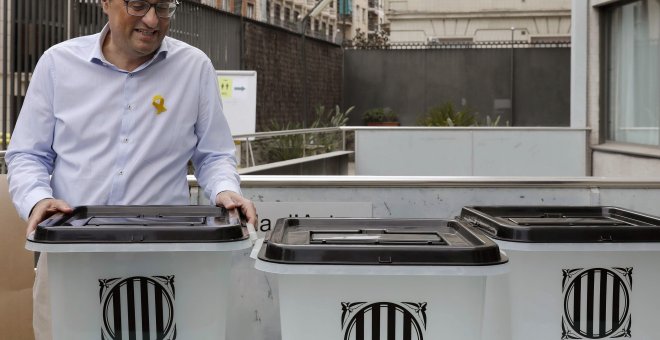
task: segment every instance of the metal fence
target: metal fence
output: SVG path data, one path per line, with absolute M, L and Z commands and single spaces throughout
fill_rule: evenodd
M 429 124 L 423 121 L 430 116 L 431 109 L 439 110 L 449 104 L 457 111 L 474 116 L 480 123 L 489 125 L 498 120 L 501 125 L 522 126 L 570 126 L 570 47 L 544 48 L 545 44 L 525 44 L 513 45 L 489 43 L 475 45 L 481 48 L 460 47 L 456 44 L 447 44 L 438 46 L 414 45 L 410 48 L 351 49 L 344 52 L 344 69 L 343 106 L 355 106 L 354 114 L 349 121 L 349 125 L 361 124 L 361 115 L 371 108 L 388 108 L 397 113 L 400 125 L 409 126 Z M 364 84 L 379 84 L 376 88 Z M 388 72 L 382 72 L 384 65 L 388 68 Z
M 237 144 L 237 151 L 236 156 L 239 169 L 253 167 L 261 165 L 324 154 L 337 151 L 345 151 L 349 148 L 354 150 L 354 130 L 349 127 L 328 127 L 304 129 L 261 132 L 250 134 L 232 135 Z M 0 174 L 7 174 L 7 166 L 5 160 L 6 150 L 0 150 Z M 189 165 L 188 174 L 193 175 L 195 170 Z
M 2 29 L 5 33 L 2 42 L 2 82 L 0 89 L 2 96 L 2 139 L 0 143 L 1 149 L 5 149 L 23 103 L 31 75 L 40 57 L 49 47 L 71 38 L 100 32 L 107 20 L 104 14 L 99 0 L 2 0 Z M 241 17 L 190 1 L 182 0 L 171 25 L 170 36 L 186 42 L 201 49 L 210 57 L 216 69 L 241 69 L 242 21 Z
M 470 41 L 422 42 L 414 42 L 406 43 L 402 42 L 392 43 L 382 43 L 370 42 L 352 45 L 346 44 L 345 48 L 351 50 L 357 49 L 360 50 L 366 49 L 375 50 L 406 50 L 449 49 L 458 49 L 462 50 L 469 49 L 492 49 L 515 48 L 571 48 L 571 41 L 536 41 L 514 40 L 512 41 Z

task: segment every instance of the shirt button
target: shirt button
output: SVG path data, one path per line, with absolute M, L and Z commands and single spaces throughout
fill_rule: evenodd
M 119 176 L 122 176 L 124 174 L 123 170 L 120 170 L 118 173 Z
M 127 138 L 123 138 L 122 141 L 124 143 L 128 143 L 129 139 Z
M 126 107 L 130 110 L 133 111 L 135 108 L 135 106 L 130 104 Z

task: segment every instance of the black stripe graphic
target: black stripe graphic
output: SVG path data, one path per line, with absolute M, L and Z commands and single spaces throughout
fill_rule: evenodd
M 364 340 L 364 313 L 358 313 L 356 317 L 356 340 Z
M 563 269 L 564 277 L 562 290 L 564 294 L 564 315 L 562 319 L 562 339 L 597 339 L 630 337 L 631 331 L 630 300 L 633 268 L 594 268 L 585 270 L 580 269 Z M 571 279 L 570 284 L 565 285 L 567 279 Z
M 156 329 L 157 339 L 162 339 L 164 334 L 163 315 L 163 310 L 162 301 L 163 303 L 162 288 L 159 286 L 155 286 L 154 289 L 155 306 L 156 318 Z
M 387 329 L 388 335 L 388 340 L 396 340 L 396 309 L 394 305 L 388 305 L 388 331 Z
M 581 280 L 575 280 L 574 285 L 574 304 L 573 308 L 574 322 L 574 326 L 579 329 L 581 324 L 581 290 L 582 292 L 581 284 Z
M 606 333 L 607 311 L 606 305 L 607 301 L 607 288 L 608 276 L 606 272 L 600 269 L 600 297 L 599 302 L 600 300 L 599 308 L 600 306 L 599 315 L 599 330 L 598 334 L 602 337 Z
M 612 314 L 612 322 L 613 328 L 617 328 L 620 323 L 619 319 L 620 317 L 620 309 L 619 305 L 620 295 L 620 281 L 616 276 L 613 281 Z
M 127 292 L 128 329 L 128 340 L 136 340 L 135 304 L 134 287 L 134 283 L 133 279 L 129 279 L 126 284 Z
M 122 333 L 121 310 L 121 293 L 120 289 L 116 289 L 114 294 L 112 298 L 113 300 L 113 307 L 114 327 L 114 331 L 115 335 L 114 340 L 122 340 Z
M 138 277 L 103 279 L 99 280 L 100 286 L 101 304 L 103 316 L 102 340 L 149 340 L 153 338 L 157 340 L 174 339 L 176 330 L 174 322 L 174 276 L 157 276 L 153 277 Z
M 410 314 L 408 313 L 404 313 L 403 318 L 403 340 L 411 340 L 412 338 L 412 319 Z
M 140 278 L 141 304 L 142 329 L 143 340 L 150 340 L 151 336 L 149 318 L 149 294 L 148 283 L 145 278 Z
M 380 340 L 380 311 L 381 307 L 379 306 L 376 306 L 372 307 L 372 325 L 371 330 L 372 336 L 372 340 Z
M 387 302 L 379 302 L 368 304 L 364 302 L 341 302 L 342 310 L 342 325 L 344 340 L 380 340 L 384 339 L 391 340 L 424 340 L 424 330 L 426 327 L 426 314 L 427 302 L 420 303 L 406 302 L 399 304 Z M 356 305 L 366 305 L 358 309 L 351 310 L 350 307 Z M 424 324 L 420 324 L 423 320 Z

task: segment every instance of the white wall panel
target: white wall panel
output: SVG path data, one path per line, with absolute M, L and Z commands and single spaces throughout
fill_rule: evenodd
M 355 166 L 357 175 L 428 176 L 582 176 L 588 175 L 587 156 L 587 129 L 503 128 L 417 128 L 371 129 L 365 128 L 356 130 Z

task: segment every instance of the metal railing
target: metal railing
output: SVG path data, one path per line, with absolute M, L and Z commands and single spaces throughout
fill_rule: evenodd
M 341 127 L 327 127 L 325 128 L 317 128 L 290 130 L 259 132 L 251 134 L 232 135 L 234 139 L 237 143 L 239 156 L 239 166 L 246 167 L 255 166 L 280 161 L 320 154 L 347 149 L 347 133 L 348 129 Z
M 382 8 L 381 4 L 379 0 L 369 0 L 368 3 L 368 8 L 371 9 L 382 9 Z
M 571 42 L 567 41 L 535 41 L 517 40 L 515 41 L 443 41 L 419 42 L 389 42 L 386 44 L 367 44 L 363 46 L 351 45 L 353 46 L 345 46 L 346 49 L 363 49 L 386 50 L 412 50 L 435 49 L 484 49 L 523 48 L 571 48 Z
M 291 130 L 261 132 L 250 134 L 232 135 L 237 147 L 237 157 L 240 167 L 248 167 L 315 155 L 337 151 L 347 150 L 347 132 L 352 130 L 340 127 L 329 127 L 325 128 L 318 128 Z M 0 155 L 0 174 L 7 174 L 7 167 L 5 161 L 6 150 L 1 150 Z

